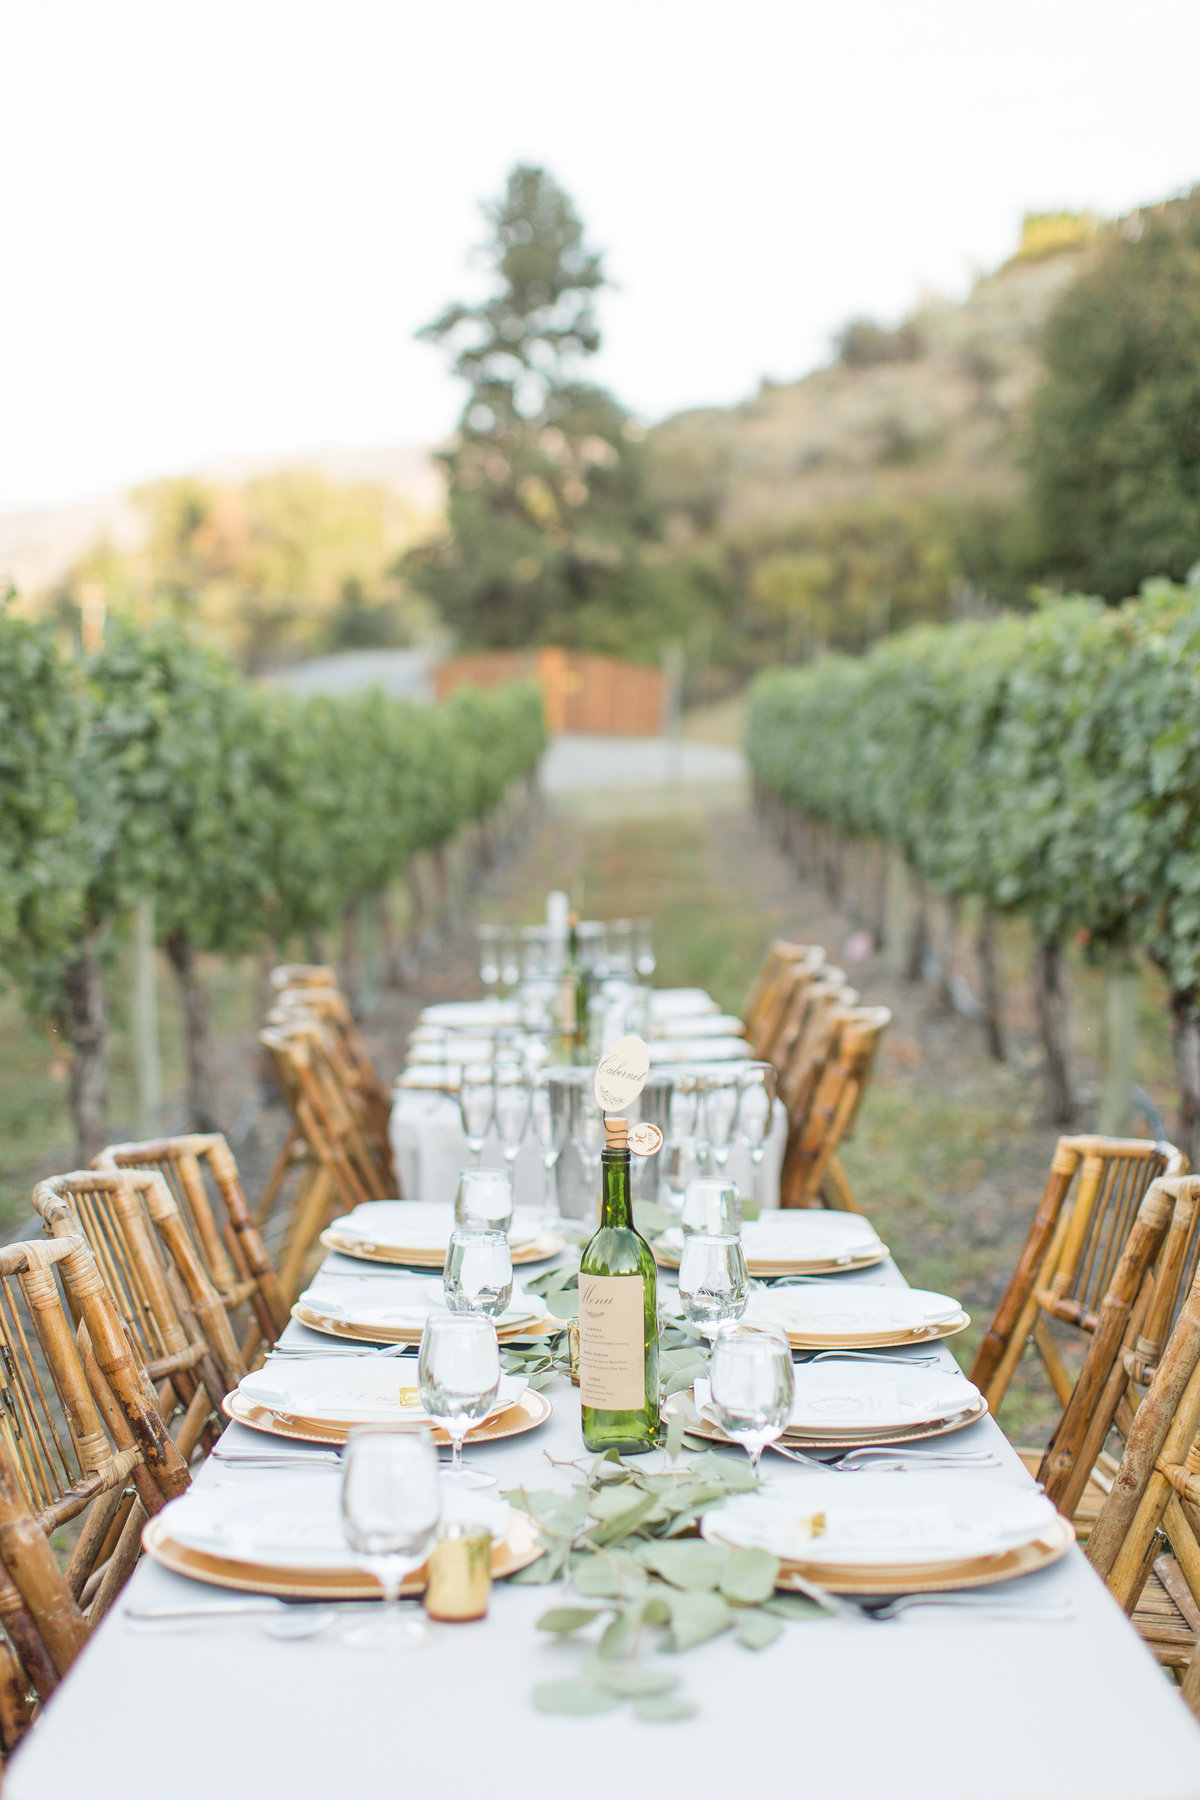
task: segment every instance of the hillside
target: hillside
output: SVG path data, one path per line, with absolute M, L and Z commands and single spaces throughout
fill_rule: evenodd
M 697 409 L 669 418 L 650 433 L 661 496 L 674 513 L 676 542 L 712 533 L 753 536 L 817 514 L 866 502 L 907 509 L 914 504 L 974 494 L 997 500 L 1016 492 L 1014 428 L 1037 374 L 1036 339 L 1053 303 L 1087 260 L 1096 241 L 1088 221 L 1075 243 L 1039 254 L 1036 222 L 1030 221 L 1021 251 L 1000 270 L 979 280 L 963 303 L 926 299 L 895 332 L 860 323 L 845 330 L 839 359 L 790 385 L 764 383 L 757 396 L 731 409 Z

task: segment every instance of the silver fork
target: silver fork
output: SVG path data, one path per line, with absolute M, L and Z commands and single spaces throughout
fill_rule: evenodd
M 805 1364 L 814 1364 L 828 1361 L 861 1360 L 882 1364 L 928 1367 L 943 1366 L 942 1358 L 937 1353 L 911 1355 L 903 1353 L 892 1354 L 882 1350 L 877 1352 L 858 1350 L 825 1350 L 805 1357 Z
M 768 1446 L 778 1454 L 803 1466 L 844 1473 L 867 1472 L 860 1459 L 867 1456 L 878 1473 L 895 1469 L 912 1470 L 922 1467 L 978 1469 L 1001 1466 L 1000 1461 L 988 1452 L 906 1452 L 902 1445 L 893 1452 L 883 1447 L 862 1448 L 846 1451 L 827 1461 L 776 1440 Z M 874 1460 L 877 1456 L 883 1460 L 878 1464 Z
M 990 1620 L 1007 1619 L 1017 1622 L 1053 1623 L 1073 1621 L 1076 1615 L 1073 1605 L 1068 1599 L 1026 1598 L 1009 1598 L 983 1590 L 977 1593 L 925 1593 L 901 1596 L 877 1608 L 863 1606 L 864 1615 L 873 1621 L 885 1622 L 908 1610 L 921 1607 L 938 1607 L 967 1611 L 974 1616 Z

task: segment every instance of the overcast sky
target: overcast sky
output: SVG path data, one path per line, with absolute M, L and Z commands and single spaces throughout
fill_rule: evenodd
M 467 284 L 466 251 L 480 237 L 478 199 L 497 192 L 515 159 L 543 161 L 574 197 L 619 289 L 603 299 L 604 348 L 594 370 L 642 417 L 746 396 L 764 375 L 789 379 L 825 359 L 831 332 L 851 313 L 895 318 L 928 286 L 955 293 L 1012 248 L 1024 209 L 1122 210 L 1200 179 L 1200 4 L 1195 0 L 468 0 L 0 0 L 0 510 L 57 503 L 230 455 L 436 442 L 452 428 L 459 400 L 438 350 L 412 342 L 413 330 Z

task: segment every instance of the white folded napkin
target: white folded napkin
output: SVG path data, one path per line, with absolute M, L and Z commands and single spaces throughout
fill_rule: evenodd
M 416 1356 L 395 1358 L 297 1359 L 295 1366 L 269 1365 L 243 1378 L 237 1389 L 250 1403 L 301 1417 L 340 1422 L 383 1422 L 427 1418 L 419 1398 Z M 527 1384 L 520 1375 L 502 1375 L 490 1416 L 515 1404 L 526 1390 Z

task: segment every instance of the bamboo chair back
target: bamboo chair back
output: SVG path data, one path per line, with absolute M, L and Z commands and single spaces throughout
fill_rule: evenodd
M 144 1170 L 85 1170 L 44 1181 L 34 1189 L 33 1203 L 50 1237 L 83 1236 L 91 1247 L 135 1349 L 157 1393 L 162 1416 L 170 1423 L 181 1452 L 188 1457 L 202 1439 L 211 1442 L 221 1420 L 221 1401 L 246 1372 L 221 1298 L 205 1271 L 179 1209 L 160 1175 Z
M 199 1134 L 109 1146 L 94 1160 L 94 1168 L 152 1169 L 163 1178 L 191 1235 L 194 1248 L 233 1325 L 240 1334 L 239 1361 L 249 1368 L 262 1349 L 273 1345 L 288 1321 L 289 1311 L 279 1280 L 245 1197 L 235 1159 L 223 1135 Z
M 798 969 L 819 967 L 827 953 L 814 943 L 792 943 L 784 938 L 774 938 L 750 991 L 741 1022 L 741 1031 L 760 1063 L 769 1061 L 766 1051 L 779 1026 Z
M 887 1007 L 852 1007 L 835 1013 L 837 1028 L 833 1047 L 817 1079 L 802 1123 L 790 1131 L 782 1169 L 780 1205 L 789 1208 L 819 1205 L 823 1187 L 833 1188 L 832 1197 L 845 1210 L 858 1210 L 854 1196 L 835 1155 L 853 1121 L 871 1072 L 880 1040 L 892 1017 Z
M 314 1016 L 301 1014 L 288 1022 L 271 1025 L 259 1037 L 271 1055 L 282 1092 L 293 1113 L 297 1133 L 281 1153 L 263 1201 L 273 1205 L 290 1170 L 300 1170 L 300 1182 L 291 1198 L 279 1265 L 280 1281 L 286 1296 L 296 1295 L 317 1237 L 330 1219 L 367 1201 L 394 1197 L 396 1190 L 367 1137 L 335 1071 L 324 1026 Z
M 283 1013 L 310 1012 L 326 1027 L 328 1052 L 348 1104 L 357 1114 L 378 1161 L 390 1181 L 390 1193 L 397 1194 L 389 1137 L 391 1095 L 380 1077 L 346 1000 L 337 984 L 333 971 L 318 965 L 283 965 L 271 975 Z
M 970 1375 L 996 1414 L 1027 1344 L 1032 1341 L 1064 1406 L 1070 1397 L 1074 1380 L 1050 1331 L 1051 1320 L 1087 1333 L 1093 1331 L 1099 1302 L 1106 1291 L 1144 1195 L 1157 1178 L 1177 1175 L 1186 1166 L 1180 1152 L 1168 1143 L 1085 1135 L 1059 1138 L 1042 1199 L 1008 1287 L 975 1356 Z
M 0 1623 L 0 1745 L 7 1754 L 75 1659 L 91 1627 L 104 1615 L 139 1556 L 141 1524 L 189 1484 L 186 1465 L 166 1434 L 151 1387 L 135 1358 L 91 1251 L 80 1236 L 7 1245 L 0 1252 Z M 78 1531 L 64 1571 L 51 1546 L 50 1535 L 68 1526 Z
M 840 969 L 822 968 L 804 990 L 801 1005 L 797 1007 L 790 1044 L 778 1067 L 778 1093 L 796 1130 L 802 1129 L 814 1087 L 833 1049 L 838 1031 L 840 1014 L 858 1004 L 859 994 L 847 985 Z
M 1087 1353 L 1038 1471 L 1039 1480 L 1064 1517 L 1074 1517 L 1097 1467 L 1106 1483 L 1117 1465 L 1106 1457 L 1106 1444 L 1113 1429 L 1126 1440 L 1144 1391 L 1156 1373 L 1182 1299 L 1192 1282 L 1196 1263 L 1197 1222 L 1200 1217 L 1200 1177 L 1157 1178 L 1147 1190 L 1116 1258 L 1111 1279 L 1084 1327 L 1092 1333 Z
M 1200 1273 L 1193 1280 L 1155 1374 L 1130 1429 L 1119 1469 L 1085 1548 L 1088 1557 L 1161 1662 L 1180 1671 L 1183 1698 L 1200 1717 L 1200 1657 L 1195 1653 L 1200 1627 Z

